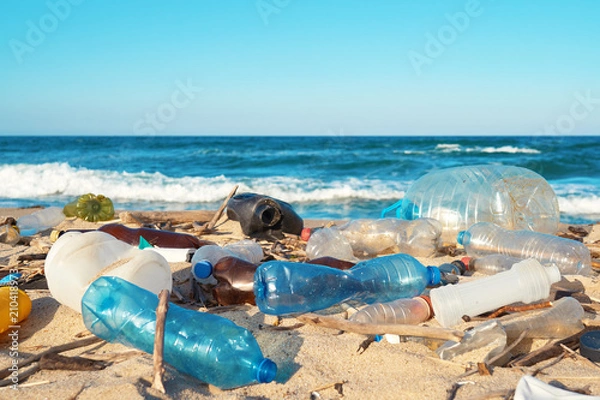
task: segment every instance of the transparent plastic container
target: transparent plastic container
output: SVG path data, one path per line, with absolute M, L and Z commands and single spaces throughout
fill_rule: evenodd
M 529 258 L 535 258 L 543 264 L 556 264 L 562 274 L 575 274 L 588 275 L 591 271 L 591 257 L 589 249 L 583 244 L 577 241 L 552 235 L 523 230 L 519 231 L 506 230 L 494 224 L 488 223 L 478 223 L 458 235 L 458 243 L 463 245 L 468 255 L 474 257 L 480 257 L 491 254 L 500 254 L 524 259 Z
M 46 258 L 45 265 L 45 274 L 52 296 L 59 302 L 71 308 L 76 311 L 81 312 L 81 299 L 89 284 L 95 279 L 101 276 L 117 276 L 156 294 L 165 289 L 172 290 L 172 278 L 170 266 L 163 256 L 153 251 L 141 250 L 122 241 L 105 232 L 95 231 L 86 233 L 76 232 L 70 232 L 63 235 L 54 243 Z
M 320 265 L 282 261 L 269 261 L 259 266 L 254 277 L 254 291 L 258 308 L 266 314 L 282 315 L 321 310 L 342 302 L 353 300 L 360 301 L 368 304 L 376 302 L 387 302 L 401 298 L 410 298 L 421 294 L 427 286 L 436 285 L 440 282 L 440 271 L 435 267 L 425 267 L 417 259 L 405 254 L 396 254 L 359 262 L 353 268 L 344 271 Z
M 437 251 L 441 244 L 442 226 L 437 220 L 423 218 L 412 221 L 401 220 L 396 218 L 384 218 L 382 219 L 358 219 L 350 221 L 338 227 L 324 228 L 313 233 L 307 243 L 307 255 L 311 258 L 330 256 L 350 261 L 354 261 L 358 259 L 372 258 L 380 255 L 396 253 L 403 253 L 419 257 L 426 257 L 434 255 Z
M 551 284 L 561 279 L 560 271 L 555 265 L 543 266 L 535 259 L 527 259 L 514 265 L 510 270 L 475 280 L 450 286 L 435 288 L 430 291 L 430 296 L 436 320 L 444 327 L 451 327 L 462 322 L 462 316 L 466 315 L 472 317 L 488 312 L 500 307 L 517 302 L 530 303 L 544 299 L 549 296 Z
M 255 383 L 267 383 L 274 379 L 277 368 L 274 362 L 263 356 L 258 344 L 250 332 L 225 318 L 212 314 L 185 309 L 171 303 L 166 314 L 164 345 L 164 360 L 178 370 L 222 389 L 228 389 Z M 82 299 L 82 313 L 85 326 L 95 335 L 110 342 L 116 342 L 133 347 L 151 354 L 154 346 L 158 300 L 157 295 L 116 277 L 101 277 L 91 284 Z
M 468 270 L 487 275 L 491 275 L 508 270 L 515 264 L 523 260 L 523 258 L 508 256 L 501 254 L 491 254 L 485 256 L 473 258 L 469 257 L 464 257 L 462 261 L 467 267 Z
M 17 226 L 22 236 L 30 236 L 42 231 L 55 227 L 66 219 L 61 208 L 57 207 L 49 207 L 21 217 L 17 219 Z
M 576 333 L 584 329 L 582 321 L 584 314 L 584 310 L 581 304 L 575 299 L 571 297 L 564 297 L 553 303 L 552 307 L 538 311 L 521 315 L 516 318 L 512 316 L 504 317 L 499 319 L 510 341 L 517 338 L 523 331 L 528 330 L 525 337 L 530 338 L 555 339 L 567 337 Z
M 351 316 L 349 319 L 355 322 L 377 324 L 418 324 L 429 320 L 433 314 L 429 298 L 425 296 L 418 296 L 420 297 L 398 299 L 390 302 L 382 303 L 376 303 L 363 308 Z
M 228 244 L 224 246 L 214 245 L 209 245 L 199 248 L 194 254 L 191 260 L 192 268 L 191 267 L 192 274 L 196 280 L 202 284 L 217 284 L 216 280 L 212 275 L 214 265 L 221 259 L 225 257 L 232 256 L 254 264 L 258 264 L 264 256 L 262 248 L 257 242 L 248 239 Z
M 491 222 L 508 229 L 517 230 L 521 229 L 553 234 L 557 232 L 560 215 L 557 198 L 552 188 L 544 178 L 529 169 L 513 166 L 491 165 L 475 165 L 443 169 L 431 172 L 418 179 L 407 191 L 402 201 L 399 212 L 400 218 L 410 220 L 418 218 L 433 218 L 441 222 L 443 229 L 443 241 L 449 244 L 456 243 L 456 234 L 461 231 L 478 222 Z

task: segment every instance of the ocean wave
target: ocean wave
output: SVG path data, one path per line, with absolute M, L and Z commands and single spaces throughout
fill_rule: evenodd
M 370 179 L 347 178 L 328 181 L 323 181 L 318 179 L 281 176 L 232 178 L 222 175 L 211 177 L 169 177 L 159 172 L 151 173 L 142 172 L 133 173 L 71 167 L 68 163 L 47 163 L 35 165 L 26 164 L 0 165 L 0 181 L 5 182 L 1 197 L 5 199 L 29 199 L 54 202 L 86 193 L 100 193 L 111 198 L 114 202 L 135 203 L 142 202 L 165 203 L 213 203 L 222 201 L 235 185 L 239 185 L 238 192 L 254 192 L 276 197 L 291 203 L 300 202 L 322 202 L 335 201 L 343 199 L 394 200 L 402 197 L 410 182 L 393 182 Z
M 490 146 L 484 147 L 477 146 L 473 147 L 463 147 L 459 144 L 439 144 L 435 147 L 434 151 L 445 153 L 463 152 L 472 153 L 484 153 L 489 154 L 496 153 L 519 154 L 541 154 L 541 151 L 531 148 L 516 147 L 508 145 L 497 147 Z
M 592 195 L 584 197 L 576 196 L 562 197 L 558 197 L 559 206 L 560 212 L 568 215 L 589 216 L 596 216 L 596 219 L 600 219 L 600 196 Z

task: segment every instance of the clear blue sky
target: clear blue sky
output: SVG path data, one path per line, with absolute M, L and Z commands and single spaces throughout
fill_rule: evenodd
M 600 1 L 596 0 L 369 1 L 365 0 L 199 0 L 177 1 L 7 0 L 0 2 L 0 134 L 311 134 L 526 134 L 543 132 L 565 134 L 600 134 Z

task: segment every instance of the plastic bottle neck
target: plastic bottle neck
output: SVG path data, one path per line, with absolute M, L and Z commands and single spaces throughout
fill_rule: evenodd
M 195 279 L 205 279 L 211 276 L 212 274 L 213 269 L 213 265 L 209 262 L 205 260 L 199 262 L 195 264 L 194 265 L 192 269 L 192 273 Z
M 438 285 L 441 281 L 441 272 L 438 267 L 429 266 L 427 267 L 428 275 L 428 281 L 427 286 L 434 286 Z
M 258 365 L 256 369 L 256 381 L 259 383 L 267 383 L 272 382 L 276 375 L 277 368 L 276 364 L 271 360 L 265 357 Z

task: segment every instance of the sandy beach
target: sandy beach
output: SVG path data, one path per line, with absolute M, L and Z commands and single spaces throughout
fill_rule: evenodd
M 567 354 L 552 366 L 548 365 L 555 357 L 527 367 L 493 367 L 490 375 L 477 373 L 467 376 L 462 375 L 482 362 L 485 354 L 480 351 L 470 352 L 452 360 L 441 360 L 424 340 L 408 339 L 395 344 L 386 339 L 364 346 L 367 335 L 340 331 L 310 324 L 293 317 L 278 319 L 261 313 L 256 306 L 245 305 L 205 309 L 195 303 L 184 304 L 173 295 L 170 301 L 188 308 L 215 313 L 230 319 L 253 333 L 264 354 L 278 365 L 276 380 L 267 384 L 257 384 L 224 391 L 201 382 L 166 365 L 165 380 L 166 395 L 150 388 L 153 374 L 152 356 L 119 344 L 100 342 L 61 353 L 65 356 L 77 356 L 106 361 L 109 365 L 101 370 L 86 371 L 41 369 L 37 362 L 20 368 L 19 388 L 15 390 L 8 385 L 0 388 L 0 398 L 39 399 L 203 399 L 207 398 L 230 399 L 442 399 L 450 398 L 463 399 L 505 398 L 524 375 L 535 374 L 541 381 L 559 383 L 572 390 L 581 390 L 600 397 L 600 366 L 578 355 L 578 351 Z M 44 259 L 36 255 L 47 253 L 51 246 L 49 231 L 34 235 L 29 245 L 21 244 L 14 246 L 0 243 L 0 268 L 17 268 L 34 279 L 20 286 L 32 299 L 32 310 L 28 319 L 22 322 L 18 337 L 18 358 L 20 362 L 49 348 L 90 337 L 79 314 L 54 300 L 43 277 Z M 221 244 L 243 239 L 239 223 L 222 218 L 212 233 L 200 237 Z M 600 281 L 597 269 L 588 277 L 570 275 L 562 277 L 570 282 L 580 281 L 593 306 L 600 304 Z M 190 263 L 171 263 L 175 288 L 187 299 L 191 298 Z M 512 350 L 513 357 L 535 351 L 551 341 L 526 339 Z M 95 228 L 100 225 L 68 217 L 57 229 Z M 600 224 L 582 227 L 586 233 L 583 242 L 591 246 L 600 240 Z M 13 361 L 7 350 L 11 343 L 4 332 L 1 338 L 3 350 L 0 355 L 0 363 L 4 372 Z M 437 265 L 457 259 L 446 255 L 419 260 L 426 265 Z M 32 209 L 0 209 L 0 218 L 11 216 L 16 218 Z M 591 326 L 600 325 L 600 318 L 590 308 L 583 319 Z M 347 315 L 340 307 L 323 312 L 341 320 Z M 472 320 L 455 328 L 462 331 L 481 323 Z M 329 221 L 305 221 L 305 226 L 320 226 Z M 429 327 L 441 327 L 433 319 L 421 325 Z M 39 369 L 26 379 L 26 372 L 33 367 Z M 261 242 L 264 249 L 272 249 L 272 243 Z M 452 387 L 461 381 L 460 388 L 452 393 Z M 302 246 L 301 240 L 294 239 L 294 246 Z M 189 229 L 176 228 L 182 232 L 193 232 Z M 569 232 L 569 226 L 562 226 L 562 231 Z M 291 245 L 290 239 L 281 246 Z M 462 279 L 477 279 L 476 275 Z

